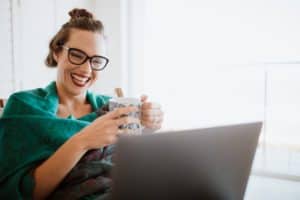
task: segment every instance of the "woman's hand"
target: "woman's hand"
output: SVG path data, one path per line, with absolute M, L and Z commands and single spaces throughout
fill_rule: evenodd
M 135 112 L 139 109 L 135 107 L 125 107 L 123 108 L 119 108 L 104 115 L 98 118 L 94 121 L 88 126 L 81 130 L 77 135 L 80 139 L 83 144 L 85 149 L 87 150 L 100 148 L 114 143 L 116 142 L 118 134 L 120 134 L 119 126 L 125 124 L 132 123 L 136 123 L 138 119 L 130 117 L 120 117 L 126 115 L 131 112 Z
M 142 105 L 141 108 L 141 121 L 142 125 L 149 129 L 156 130 L 160 129 L 163 121 L 163 113 L 159 104 L 151 102 L 147 102 L 147 98 L 149 98 L 145 95 L 144 94 L 141 98 Z

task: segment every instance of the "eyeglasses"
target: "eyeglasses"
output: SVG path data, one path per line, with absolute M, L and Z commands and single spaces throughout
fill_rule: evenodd
M 89 60 L 91 68 L 94 70 L 99 71 L 103 70 L 107 65 L 109 61 L 109 59 L 103 56 L 94 56 L 90 57 L 83 51 L 79 49 L 74 48 L 70 48 L 64 45 L 62 47 L 68 51 L 68 59 L 70 63 L 77 65 L 81 65 L 87 61 L 88 60 Z

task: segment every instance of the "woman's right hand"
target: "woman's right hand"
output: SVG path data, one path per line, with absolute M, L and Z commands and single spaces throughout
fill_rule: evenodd
M 131 106 L 129 107 L 119 108 L 109 112 L 106 114 L 98 118 L 94 121 L 88 126 L 83 129 L 77 134 L 75 135 L 79 140 L 85 150 L 95 149 L 103 147 L 112 144 L 116 142 L 118 135 L 122 132 L 119 130 L 119 126 L 125 124 L 132 123 L 136 122 L 137 119 L 130 117 L 122 117 L 126 115 L 131 112 L 136 112 L 139 108 Z

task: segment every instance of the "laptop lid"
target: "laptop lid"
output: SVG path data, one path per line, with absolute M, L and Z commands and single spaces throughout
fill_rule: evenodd
M 136 136 L 132 137 L 121 137 L 117 144 L 115 161 L 116 165 L 113 170 L 113 200 L 125 199 L 136 200 L 149 200 L 186 199 L 190 200 L 197 199 L 203 199 L 207 200 L 214 199 L 222 199 L 239 200 L 243 199 L 262 124 L 262 122 L 252 123 L 211 128 L 165 132 L 157 134 Z

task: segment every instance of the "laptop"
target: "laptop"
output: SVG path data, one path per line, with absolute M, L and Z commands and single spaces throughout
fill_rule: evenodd
M 174 200 L 178 199 L 183 200 L 243 200 L 249 176 L 261 129 L 262 123 L 260 122 L 251 123 L 201 129 L 174 131 L 159 133 L 150 135 L 132 136 L 124 136 L 119 139 L 116 149 L 115 161 L 116 165 L 113 170 L 113 185 L 112 200 Z

